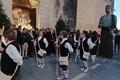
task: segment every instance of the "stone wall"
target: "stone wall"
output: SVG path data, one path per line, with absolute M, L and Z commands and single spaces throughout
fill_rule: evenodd
M 57 16 L 56 15 L 55 2 L 57 0 L 40 0 L 40 27 L 45 27 L 43 28 L 48 27 L 54 28 L 57 21 L 58 21 L 59 17 L 63 12 L 61 11 L 63 11 L 62 8 L 63 4 L 63 0 L 60 0 L 60 8 L 59 8 Z
M 84 30 L 96 30 L 97 28 L 98 22 L 100 17 L 105 14 L 104 8 L 106 4 L 110 4 L 110 0 L 77 0 L 77 20 L 76 25 L 77 29 L 80 29 L 81 31 Z M 56 11 L 55 6 L 56 2 L 55 1 L 57 0 L 40 0 L 40 4 L 38 5 L 37 12 L 37 21 L 36 19 L 37 26 L 38 28 L 45 27 L 49 27 L 54 28 L 55 25 L 58 20 L 60 15 L 62 14 L 64 18 L 63 12 L 64 0 L 59 0 L 60 2 L 60 8 L 59 8 L 57 16 L 56 15 Z M 1 0 L 6 13 L 10 18 L 11 20 L 12 18 L 12 0 Z
M 78 4 L 76 5 L 78 5 L 77 10 L 77 24 L 76 22 L 77 26 L 77 29 L 80 29 L 81 31 L 86 30 L 97 30 L 98 28 L 97 27 L 99 20 L 100 17 L 105 14 L 105 9 L 104 9 L 106 4 L 110 4 L 110 0 L 78 0 Z

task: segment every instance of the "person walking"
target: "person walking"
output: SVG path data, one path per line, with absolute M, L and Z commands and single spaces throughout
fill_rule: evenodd
M 68 74 L 68 69 L 69 61 L 70 53 L 74 53 L 72 52 L 74 51 L 71 45 L 68 41 L 67 36 L 67 32 L 65 31 L 61 31 L 60 34 L 61 42 L 60 43 L 60 47 L 59 60 L 60 67 L 62 70 L 64 74 L 64 80 L 68 80 L 69 72 Z

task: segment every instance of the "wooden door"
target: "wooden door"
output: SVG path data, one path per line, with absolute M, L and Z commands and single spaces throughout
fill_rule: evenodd
M 36 27 L 36 8 L 32 9 L 31 8 L 30 15 L 31 23 L 30 23 L 35 29 Z

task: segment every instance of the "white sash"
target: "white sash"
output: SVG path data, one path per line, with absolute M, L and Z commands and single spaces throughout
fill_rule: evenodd
M 38 43 L 39 50 L 38 53 L 37 51 L 38 55 L 43 56 L 47 53 L 43 48 L 42 50 L 39 44 L 39 41 L 37 41 Z
M 48 52 L 44 51 L 46 50 L 40 49 L 39 48 L 38 55 L 43 56 Z
M 88 45 L 90 49 L 93 49 L 94 45 L 95 47 L 98 40 L 98 37 L 97 39 L 94 43 L 90 40 L 92 39 L 90 37 L 88 40 Z
M 0 73 L 0 80 L 11 80 L 11 79 L 15 74 L 18 68 L 18 65 L 17 65 L 15 70 L 12 76 L 4 74 L 1 70 Z
M 83 57 L 84 58 L 88 60 L 90 55 L 90 53 L 89 52 L 85 52 L 84 50 Z
M 68 65 L 69 61 L 68 62 L 69 54 L 68 52 L 68 56 L 63 57 L 61 56 L 59 57 L 59 61 L 60 65 Z
M 90 52 L 86 52 L 84 49 L 83 42 L 82 40 L 82 44 L 83 54 L 83 58 L 87 59 L 88 60 L 90 56 Z

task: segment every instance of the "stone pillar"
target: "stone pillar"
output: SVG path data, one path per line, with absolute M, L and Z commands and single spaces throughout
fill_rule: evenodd
M 50 6 L 49 1 L 50 0 L 40 0 L 40 19 L 41 21 L 40 22 L 41 26 L 40 24 L 41 28 L 45 27 L 44 28 L 48 26 L 49 18 L 49 12 L 50 14 L 49 9 L 49 4 Z
M 54 3 L 55 5 L 55 0 L 49 0 L 49 26 L 47 27 L 54 28 L 55 28 L 56 23 L 57 19 L 56 17 Z
M 36 9 L 36 28 L 40 29 L 40 2 L 39 2 Z

